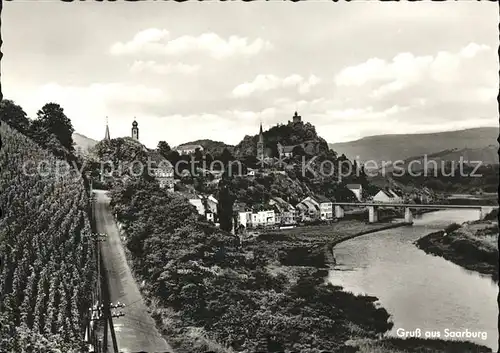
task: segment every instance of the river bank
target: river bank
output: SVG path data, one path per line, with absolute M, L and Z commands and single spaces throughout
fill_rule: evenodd
M 414 242 L 416 246 L 427 253 L 440 256 L 466 269 L 490 276 L 494 280 L 498 282 L 498 263 L 499 259 L 498 246 L 498 236 L 499 230 L 497 221 L 493 221 L 498 215 L 494 212 L 486 217 L 488 219 L 480 221 L 466 222 L 461 225 L 454 224 L 444 230 L 431 233 Z
M 327 225 L 306 226 L 283 230 L 279 230 L 271 231 L 260 234 L 257 238 L 248 240 L 244 243 L 245 247 L 254 250 L 264 251 L 267 257 L 274 265 L 313 266 L 320 268 L 324 268 L 334 263 L 332 252 L 333 247 L 341 242 L 360 236 L 384 230 L 396 228 L 411 225 L 411 223 L 399 222 L 387 222 L 369 223 L 358 220 L 353 219 L 349 220 L 343 220 Z M 266 246 L 261 249 L 261 242 L 265 242 Z
M 328 272 L 328 245 L 332 242 L 387 227 L 401 226 L 393 224 L 369 224 L 359 221 L 338 222 L 335 227 L 311 227 L 274 232 L 240 244 L 239 239 L 200 219 L 193 208 L 184 200 L 152 187 L 131 185 L 113 197 L 113 205 L 119 222 L 123 224 L 124 242 L 135 277 L 141 285 L 141 290 L 161 332 L 177 353 L 214 351 L 218 353 L 291 351 L 317 353 L 322 351 L 337 352 L 355 352 L 359 350 L 346 343 L 353 339 L 367 339 L 376 341 L 393 326 L 388 312 L 377 304 L 377 297 L 347 293 L 342 288 L 325 282 Z M 462 352 L 489 352 L 485 348 Z

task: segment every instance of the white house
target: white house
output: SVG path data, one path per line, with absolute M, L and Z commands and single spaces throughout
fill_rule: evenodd
M 319 205 L 320 211 L 320 219 L 323 220 L 329 220 L 333 219 L 333 205 L 332 201 L 323 196 L 319 196 L 314 198 Z
M 199 145 L 181 145 L 175 148 L 175 150 L 181 155 L 187 155 L 194 154 L 198 148 L 201 151 L 203 151 L 203 146 Z
M 348 184 L 347 187 L 350 190 L 354 193 L 358 200 L 359 201 L 363 200 L 362 199 L 362 186 L 359 184 Z
M 268 226 L 275 225 L 276 223 L 274 210 L 264 210 L 266 211 L 261 211 L 254 213 L 252 213 L 252 225 L 255 226 Z
M 251 228 L 252 226 L 252 212 L 248 211 L 241 211 L 243 212 L 238 212 L 238 214 L 239 224 L 244 226 L 246 228 Z
M 189 201 L 191 204 L 195 206 L 199 214 L 205 216 L 205 208 L 203 204 L 202 199 L 198 197 L 192 197 L 194 198 L 190 198 Z
M 388 203 L 400 203 L 403 201 L 402 196 L 395 192 L 394 190 L 387 188 L 388 189 L 381 190 L 373 197 L 373 201 L 375 202 Z
M 213 213 L 217 213 L 218 204 L 218 200 L 212 195 L 210 195 L 207 199 L 208 212 L 209 211 Z

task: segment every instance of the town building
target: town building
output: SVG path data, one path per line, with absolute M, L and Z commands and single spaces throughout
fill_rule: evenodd
M 197 195 L 193 195 L 188 198 L 189 203 L 196 207 L 197 211 L 200 215 L 205 216 L 205 207 L 203 203 L 203 201 L 201 197 Z
M 211 195 L 206 198 L 206 204 L 209 212 L 211 212 L 215 214 L 217 214 L 218 206 L 218 200 L 212 195 Z
M 360 201 L 362 200 L 362 188 L 361 184 L 347 184 L 347 188 L 355 194 L 355 195 L 359 202 Z
M 215 214 L 212 212 L 207 212 L 206 215 L 206 219 L 211 222 L 214 222 L 215 224 Z
M 181 155 L 191 155 L 195 153 L 198 148 L 201 152 L 202 151 L 204 150 L 203 146 L 202 146 L 198 144 L 189 144 L 187 145 L 181 145 L 176 147 L 175 150 Z
M 158 182 L 161 188 L 165 188 L 169 191 L 174 191 L 174 168 L 170 162 L 159 153 L 155 151 L 149 151 L 148 155 L 150 163 L 149 162 L 147 173 L 155 178 Z
M 235 202 L 233 205 L 233 213 L 236 213 L 238 216 L 238 221 L 239 225 L 241 225 L 246 228 L 251 228 L 252 226 L 252 213 L 248 206 L 245 203 L 241 202 Z
M 402 203 L 403 201 L 402 195 L 392 189 L 388 188 L 387 188 L 380 190 L 373 198 L 374 203 L 375 202 L 386 203 Z
M 274 226 L 276 223 L 275 211 L 273 210 L 262 210 L 264 211 L 259 211 L 255 213 L 252 213 L 252 226 L 254 227 L 258 227 L 260 226 L 265 227 L 270 226 Z
M 256 170 L 251 168 L 247 168 L 247 176 L 255 176 L 256 172 Z
M 320 214 L 320 219 L 323 220 L 329 220 L 333 219 L 333 205 L 332 201 L 327 198 L 323 196 L 319 196 L 312 198 L 315 199 L 318 204 L 319 202 Z
M 293 157 L 293 148 L 294 150 L 295 146 L 285 146 L 278 142 L 277 147 L 278 152 L 280 159 L 284 158 L 284 157 L 288 158 Z
M 299 211 L 301 220 L 304 221 L 308 221 L 318 219 L 320 215 L 320 206 L 318 202 L 314 200 L 310 197 L 307 197 L 307 198 L 303 200 L 296 205 L 296 207 Z
M 252 212 L 250 211 L 245 211 L 241 212 L 238 212 L 238 221 L 240 225 L 246 228 L 252 228 Z
M 138 124 L 134 117 L 134 120 L 132 124 L 131 135 L 131 136 L 134 140 L 139 141 L 139 133 Z
M 273 197 L 269 202 L 271 206 L 275 207 L 276 215 L 276 224 L 288 225 L 295 224 L 297 220 L 297 213 L 296 209 L 292 205 L 281 198 L 277 197 Z

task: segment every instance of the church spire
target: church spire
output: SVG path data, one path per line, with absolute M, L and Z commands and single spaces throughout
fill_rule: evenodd
M 257 145 L 257 158 L 259 161 L 263 161 L 265 156 L 264 155 L 264 138 L 262 126 L 262 120 L 260 123 L 260 127 Z
M 108 122 L 108 117 L 106 117 L 106 124 L 105 137 L 104 139 L 109 141 L 110 140 L 110 136 Z

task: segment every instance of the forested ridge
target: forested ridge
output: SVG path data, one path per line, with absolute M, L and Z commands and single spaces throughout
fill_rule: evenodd
M 0 151 L 0 202 L 2 208 L 2 216 L 0 220 L 0 252 L 1 256 L 0 273 L 0 352 L 84 352 L 83 342 L 84 326 L 88 310 L 91 305 L 92 291 L 95 286 L 95 246 L 84 235 L 92 233 L 89 217 L 89 196 L 81 176 L 75 169 L 66 175 L 55 176 L 54 169 L 59 160 L 30 139 L 2 121 L 0 128 L 2 147 Z M 36 173 L 36 163 L 45 162 L 45 174 Z M 22 169 L 26 165 L 26 174 Z

